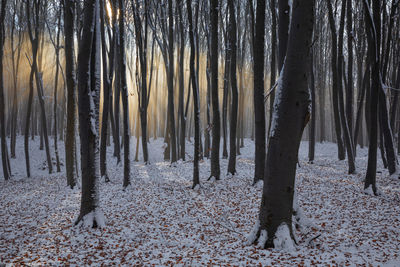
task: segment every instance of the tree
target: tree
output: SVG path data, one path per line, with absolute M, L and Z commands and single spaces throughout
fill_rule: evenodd
M 75 57 L 74 39 L 75 23 L 75 0 L 64 0 L 64 23 L 65 45 L 65 70 L 67 93 L 67 124 L 65 144 L 65 154 L 66 168 L 67 184 L 72 188 L 74 188 L 76 184 L 76 176 L 74 172 L 74 168 L 76 159 L 75 157 L 76 141 L 75 137 L 76 125 L 76 100 Z
M 262 248 L 269 247 L 281 248 L 286 244 L 280 244 L 275 238 L 285 232 L 292 233 L 293 198 L 298 151 L 303 130 L 309 119 L 310 115 L 308 111 L 309 101 L 308 79 L 309 73 L 311 39 L 313 30 L 314 0 L 294 0 L 288 46 L 285 63 L 276 93 L 273 120 L 269 140 L 263 191 L 259 217 L 259 221 L 249 239 L 250 243 L 258 242 L 258 246 Z
M 210 60 L 211 74 L 211 100 L 213 113 L 212 120 L 213 118 L 212 131 L 212 139 L 211 162 L 211 171 L 210 178 L 214 177 L 218 181 L 220 178 L 220 166 L 219 162 L 220 140 L 220 114 L 219 110 L 218 87 L 218 18 L 219 0 L 210 0 L 210 20 L 211 30 L 210 34 L 211 38 L 210 53 L 211 56 Z
M 372 192 L 377 196 L 378 192 L 376 185 L 376 176 L 377 154 L 377 142 L 378 110 L 378 103 L 379 91 L 382 85 L 381 82 L 381 76 L 379 68 L 380 64 L 380 29 L 381 25 L 380 14 L 380 0 L 372 0 L 373 15 L 370 9 L 368 2 L 364 0 L 364 9 L 366 20 L 368 44 L 370 56 L 372 64 L 371 77 L 370 116 L 369 142 L 367 171 L 364 185 L 364 189 L 371 188 Z
M 238 106 L 238 93 L 236 71 L 237 43 L 236 33 L 237 31 L 235 9 L 234 1 L 228 1 L 229 17 L 229 45 L 231 50 L 229 54 L 230 54 L 230 82 L 232 94 L 231 114 L 230 133 L 230 139 L 229 137 L 230 145 L 230 149 L 228 167 L 228 173 L 234 175 L 236 172 L 236 132 L 237 128 Z
M 147 141 L 147 115 L 148 105 L 150 97 L 150 86 L 148 86 L 147 77 L 147 63 L 148 29 L 148 1 L 145 1 L 144 6 L 144 12 L 139 12 L 139 4 L 137 0 L 135 4 L 132 0 L 132 4 L 133 14 L 134 19 L 136 44 L 139 54 L 139 59 L 141 75 L 141 82 L 139 83 L 138 96 L 139 109 L 140 113 L 140 118 L 142 134 L 142 146 L 144 162 L 149 163 Z M 144 13 L 142 20 L 139 13 Z
M 99 207 L 99 198 L 98 185 L 100 177 L 99 168 L 99 138 L 98 134 L 99 122 L 99 107 L 100 85 L 101 81 L 100 76 L 100 11 L 99 0 L 89 0 L 85 1 L 84 12 L 84 20 L 78 56 L 78 78 L 79 100 L 79 125 L 81 145 L 82 192 L 80 213 L 75 224 L 82 224 L 89 227 L 100 227 L 104 226 L 104 219 L 101 211 Z
M 193 173 L 193 184 L 192 188 L 194 188 L 200 184 L 199 177 L 199 165 L 200 143 L 200 114 L 199 99 L 199 95 L 197 85 L 197 78 L 195 70 L 195 55 L 196 57 L 195 45 L 193 29 L 192 8 L 191 0 L 186 0 L 189 25 L 190 54 L 190 72 L 193 94 L 193 106 L 194 110 L 195 130 L 194 160 L 193 163 L 194 164 Z
M 37 59 L 39 52 L 40 29 L 41 17 L 41 10 L 44 8 L 41 5 L 41 0 L 33 0 L 33 6 L 30 5 L 30 0 L 27 0 L 26 2 L 28 29 L 29 38 L 31 43 L 32 49 L 32 61 L 31 66 L 32 78 L 29 80 L 33 80 L 33 74 L 35 75 L 36 85 L 39 105 L 40 107 L 41 129 L 43 136 L 45 145 L 47 161 L 49 173 L 52 173 L 52 163 L 49 144 L 47 126 L 47 122 L 45 110 L 43 82 L 42 77 L 42 73 L 38 71 L 42 62 L 40 59 L 39 63 Z M 34 13 L 31 20 L 31 8 Z M 32 86 L 30 90 L 33 90 L 33 81 L 30 86 Z
M 174 77 L 174 64 L 173 66 L 174 57 L 173 53 L 174 49 L 174 36 L 173 32 L 174 20 L 172 2 L 172 0 L 168 0 L 168 17 L 169 21 L 168 28 L 169 29 L 168 34 L 168 52 L 169 58 L 168 62 L 169 67 L 168 78 L 168 108 L 169 126 L 169 130 L 171 150 L 171 163 L 177 162 L 176 141 L 175 125 L 174 104 L 174 85 L 173 81 Z
M 265 123 L 264 92 L 264 64 L 265 22 L 265 0 L 258 0 L 257 3 L 256 16 L 254 46 L 253 50 L 254 52 L 254 65 L 253 69 L 254 73 L 253 77 L 254 89 L 254 103 L 255 125 L 255 164 L 254 183 L 264 179 L 265 155 L 266 152 L 265 135 L 266 128 Z
M 353 140 L 350 135 L 349 125 L 344 104 L 343 82 L 345 79 L 344 68 L 343 41 L 344 29 L 344 25 L 346 5 L 346 1 L 351 1 L 349 0 L 343 0 L 342 2 L 340 22 L 339 30 L 338 47 L 337 46 L 338 51 L 337 56 L 338 54 L 337 65 L 337 73 L 338 81 L 337 86 L 339 101 L 339 111 L 340 119 L 343 131 L 343 135 L 344 137 L 348 160 L 348 167 L 349 165 L 348 173 L 351 174 L 355 172 L 355 162 L 353 148 L 354 148 L 353 144 Z M 336 49 L 335 47 L 332 49 Z
M 53 107 L 54 133 L 54 145 L 56 160 L 56 164 L 57 172 L 61 171 L 59 155 L 58 150 L 58 143 L 57 134 L 58 130 L 57 127 L 58 123 L 57 108 L 58 86 L 58 80 L 60 68 L 60 62 L 59 58 L 60 50 L 60 42 L 61 20 L 61 13 L 62 9 L 60 4 L 60 8 L 57 13 L 57 21 L 56 32 L 57 30 L 56 36 L 56 40 L 54 40 L 51 31 L 50 27 L 47 21 L 46 22 L 47 28 L 48 26 L 49 36 L 50 40 L 53 46 L 55 51 L 56 61 L 56 69 L 54 83 Z
M 101 129 L 100 150 L 100 174 L 106 182 L 110 182 L 107 170 L 106 145 L 108 128 L 108 123 L 109 117 L 113 118 L 110 112 L 112 109 L 112 102 L 110 101 L 112 98 L 112 82 L 114 69 L 115 55 L 115 38 L 110 38 L 110 49 L 108 61 L 108 66 L 107 63 L 107 53 L 105 31 L 105 25 L 106 21 L 105 16 L 105 5 L 104 0 L 100 0 L 100 4 L 101 32 L 102 54 L 102 72 L 103 92 L 104 98 L 103 102 L 102 125 Z M 113 7 L 113 0 L 109 3 L 112 7 L 111 9 L 112 13 L 117 13 L 116 7 Z M 114 14 L 112 18 L 116 17 Z
M 10 150 L 11 158 L 15 158 L 17 129 L 18 127 L 17 123 L 18 113 L 18 87 L 18 73 L 20 69 L 20 64 L 22 45 L 24 38 L 24 26 L 23 21 L 24 7 L 23 3 L 17 3 L 20 1 L 14 0 L 13 3 L 13 12 L 11 20 L 10 39 L 12 66 L 14 94 L 13 95 L 13 103 L 11 117 L 11 127 Z M 16 46 L 14 45 L 15 41 L 15 30 L 17 30 L 17 42 Z
M 124 147 L 124 180 L 123 185 L 125 189 L 130 183 L 130 157 L 129 159 L 130 151 L 130 146 L 129 123 L 129 116 L 128 95 L 128 91 L 126 77 L 126 69 L 125 46 L 125 4 L 124 0 L 119 0 L 119 31 L 119 45 L 118 49 L 119 69 L 120 71 L 118 79 L 120 80 L 123 108 L 123 125 Z M 146 136 L 142 136 L 142 140 L 145 139 L 146 141 Z
M 342 137 L 341 121 L 339 113 L 339 102 L 338 83 L 337 64 L 338 66 L 337 57 L 337 35 L 334 17 L 331 2 L 331 0 L 327 1 L 328 8 L 328 12 L 329 24 L 331 29 L 332 49 L 332 57 L 331 61 L 332 75 L 332 101 L 334 117 L 335 128 L 336 140 L 338 148 L 338 160 L 345 160 L 345 152 Z
M 7 0 L 2 0 L 0 10 L 0 124 L 1 146 L 2 162 L 4 179 L 7 180 L 10 178 L 11 174 L 7 147 L 5 130 L 6 126 L 5 121 L 5 103 L 4 96 L 3 73 L 3 55 L 4 39 L 5 41 L 4 34 L 4 22 Z

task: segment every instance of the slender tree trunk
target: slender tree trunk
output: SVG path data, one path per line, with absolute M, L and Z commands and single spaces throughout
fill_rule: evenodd
M 74 28 L 75 14 L 75 0 L 65 0 L 64 5 L 64 21 L 65 43 L 65 54 L 67 97 L 67 126 L 65 144 L 65 155 L 66 167 L 67 185 L 72 188 L 74 188 L 76 184 L 76 176 L 74 173 L 74 168 L 76 160 L 75 156 L 76 154 L 76 142 L 75 138 L 76 124 L 76 82 L 75 75 L 76 71 L 75 69 L 74 34 L 75 26 Z
M 315 139 L 316 113 L 316 109 L 315 92 L 315 88 L 314 67 L 314 62 L 313 49 L 311 49 L 310 62 L 311 62 L 310 67 L 310 78 L 309 85 L 310 83 L 311 104 L 311 124 L 309 127 L 310 138 L 309 141 L 309 149 L 308 153 L 309 161 L 312 165 L 313 164 L 315 153 Z
M 58 24 L 56 44 L 55 50 L 56 56 L 56 69 L 55 78 L 53 106 L 54 118 L 54 146 L 55 150 L 56 164 L 57 172 L 61 172 L 60 163 L 58 150 L 57 129 L 57 122 L 57 96 L 59 69 L 60 62 L 59 61 L 59 50 L 60 40 L 61 20 L 61 8 L 58 15 Z
M 119 69 L 120 71 L 119 76 L 121 88 L 121 92 L 123 107 L 123 120 L 124 152 L 124 176 L 123 187 L 126 188 L 130 183 L 130 147 L 129 124 L 129 114 L 128 95 L 128 91 L 126 77 L 126 70 L 125 47 L 125 10 L 125 0 L 119 0 L 119 12 L 120 10 L 119 19 L 119 50 L 118 48 Z M 146 136 L 142 136 L 142 140 L 146 138 Z
M 238 93 L 236 71 L 237 45 L 237 41 L 236 34 L 237 30 L 235 13 L 235 9 L 233 1 L 228 1 L 229 15 L 230 20 L 229 21 L 230 26 L 228 36 L 229 34 L 229 45 L 231 49 L 230 55 L 230 76 L 229 74 L 232 93 L 231 119 L 230 126 L 230 139 L 229 137 L 230 145 L 230 149 L 228 167 L 228 173 L 234 175 L 236 172 L 236 131 L 237 127 L 238 107 Z
M 0 122 L 1 146 L 2 162 L 4 179 L 9 180 L 11 176 L 11 171 L 9 167 L 8 159 L 8 155 L 5 128 L 6 128 L 5 123 L 5 101 L 4 96 L 3 73 L 3 62 L 4 40 L 4 22 L 6 6 L 7 2 L 6 0 L 1 0 L 0 21 Z
M 191 8 L 192 10 L 191 0 L 186 0 L 189 25 L 190 54 L 190 74 L 191 78 L 190 79 L 192 83 L 193 95 L 194 118 L 195 120 L 195 136 L 194 155 L 194 159 L 193 164 L 194 162 L 193 175 L 193 184 L 192 188 L 194 188 L 200 184 L 199 177 L 199 170 L 200 138 L 200 116 L 199 99 L 199 95 L 197 87 L 197 78 L 195 70 L 195 44 L 193 30 L 192 13 Z
M 338 148 L 338 160 L 345 160 L 345 151 L 342 136 L 341 121 L 339 113 L 339 102 L 338 81 L 339 83 L 337 69 L 338 64 L 337 59 L 338 59 L 337 50 L 337 34 L 336 29 L 335 22 L 332 9 L 331 0 L 328 0 L 327 4 L 328 6 L 329 20 L 329 24 L 331 29 L 332 47 L 332 57 L 331 61 L 332 73 L 332 100 L 334 119 L 336 139 L 337 144 Z
M 110 182 L 107 170 L 107 158 L 106 154 L 107 150 L 108 124 L 110 111 L 110 101 L 111 81 L 109 77 L 112 79 L 112 75 L 114 63 L 115 40 L 113 37 L 110 43 L 110 49 L 108 61 L 109 67 L 107 65 L 107 59 L 106 42 L 104 24 L 105 26 L 105 5 L 104 0 L 100 0 L 100 15 L 101 23 L 100 27 L 101 31 L 102 65 L 103 98 L 102 126 L 101 128 L 100 151 L 100 174 L 102 178 L 104 177 L 105 182 Z M 116 12 L 116 8 L 113 6 L 113 2 L 111 0 L 111 10 L 113 13 Z

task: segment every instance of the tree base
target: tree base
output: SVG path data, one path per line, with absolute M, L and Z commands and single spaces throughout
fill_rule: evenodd
M 84 215 L 79 215 L 78 219 L 75 221 L 75 225 L 79 227 L 92 228 L 104 228 L 105 226 L 105 219 L 103 214 L 102 211 L 96 210 L 93 211 Z

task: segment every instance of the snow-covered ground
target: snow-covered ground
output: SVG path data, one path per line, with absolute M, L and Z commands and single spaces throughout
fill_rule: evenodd
M 331 265 L 379 265 L 400 266 L 400 180 L 391 180 L 379 161 L 378 166 L 377 183 L 383 195 L 376 197 L 365 194 L 363 188 L 367 157 L 367 149 L 358 150 L 357 159 L 358 175 L 347 175 L 346 161 L 337 161 L 335 145 L 330 143 L 317 144 L 314 164 L 307 164 L 308 143 L 303 141 L 300 151 L 300 166 L 297 173 L 297 190 L 299 206 L 303 209 L 305 228 L 297 231 L 298 245 L 294 251 L 265 250 L 246 245 L 246 239 L 257 219 L 262 188 L 251 186 L 254 167 L 253 157 L 254 143 L 247 139 L 237 162 L 238 174 L 233 177 L 226 177 L 227 159 L 221 159 L 222 180 L 208 183 L 210 165 L 207 160 L 200 164 L 201 189 L 191 190 L 193 145 L 187 142 L 188 162 L 179 162 L 173 166 L 163 160 L 162 139 L 152 140 L 149 148 L 151 159 L 150 165 L 132 161 L 132 186 L 122 191 L 122 166 L 117 166 L 110 146 L 108 153 L 108 165 L 111 183 L 101 182 L 101 205 L 108 225 L 102 229 L 75 228 L 74 221 L 78 215 L 80 202 L 80 189 L 71 190 L 66 187 L 65 171 L 49 175 L 43 167 L 45 160 L 45 151 L 39 151 L 37 142 L 31 143 L 31 178 L 25 178 L 25 164 L 22 139 L 18 139 L 18 157 L 11 162 L 14 177 L 9 182 L 0 179 L 0 263 L 51 265 L 116 265 L 183 265 L 187 266 L 224 265 L 256 266 Z M 63 143 L 59 142 L 61 160 L 64 161 Z M 136 145 L 133 138 L 131 152 L 133 157 Z

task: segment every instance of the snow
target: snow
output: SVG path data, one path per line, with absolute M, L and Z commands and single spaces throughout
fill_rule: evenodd
M 364 189 L 364 193 L 368 195 L 373 196 L 375 195 L 373 191 L 372 185 L 371 184 L 368 188 Z
M 100 201 L 99 205 L 107 222 L 104 228 L 97 229 L 73 226 L 79 213 L 81 192 L 79 188 L 71 190 L 66 185 L 65 171 L 49 175 L 45 169 L 40 168 L 46 160 L 45 152 L 39 150 L 39 137 L 30 143 L 32 178 L 26 178 L 23 144 L 23 137 L 18 137 L 17 142 L 17 159 L 11 159 L 13 178 L 7 182 L 0 178 L 0 263 L 11 265 L 67 265 L 84 266 L 88 265 L 163 266 L 169 265 L 188 266 L 220 265 L 257 266 L 364 266 L 399 266 L 400 222 L 400 180 L 392 180 L 378 159 L 377 185 L 384 194 L 372 197 L 364 193 L 364 181 L 368 155 L 367 149 L 358 149 L 356 158 L 360 171 L 355 175 L 347 175 L 347 161 L 337 161 L 337 145 L 330 143 L 316 144 L 315 164 L 307 164 L 308 142 L 301 143 L 296 182 L 297 202 L 302 211 L 302 217 L 310 222 L 305 231 L 301 229 L 293 229 L 298 239 L 296 250 L 292 252 L 280 249 L 262 249 L 246 244 L 247 237 L 258 220 L 262 189 L 253 186 L 254 162 L 254 142 L 245 138 L 245 145 L 237 159 L 237 174 L 228 179 L 226 175 L 228 159 L 221 159 L 221 179 L 217 182 L 206 181 L 211 173 L 209 160 L 200 161 L 200 190 L 192 190 L 193 161 L 178 162 L 175 168 L 163 160 L 163 139 L 150 140 L 149 147 L 151 164 L 147 165 L 142 162 L 132 162 L 131 168 L 132 172 L 131 187 L 124 191 L 122 187 L 123 175 L 123 163 L 117 166 L 112 147 L 107 148 L 109 183 L 99 180 Z M 60 160 L 64 167 L 64 143 L 59 141 Z M 187 152 L 192 156 L 194 144 L 187 142 Z M 136 143 L 134 137 L 131 143 L 131 152 L 135 151 Z M 285 239 L 279 234 L 279 240 Z
M 295 246 L 292 239 L 291 240 L 290 231 L 286 223 L 284 223 L 280 225 L 276 231 L 274 240 L 273 241 L 275 249 L 288 251 L 289 252 L 295 251 Z
M 96 210 L 85 215 L 82 219 L 78 226 L 82 226 L 88 228 L 92 228 L 93 226 L 94 221 L 96 221 L 97 225 L 97 227 L 104 228 L 106 225 L 104 216 L 103 212 L 99 209 L 96 209 Z
M 280 73 L 277 84 L 276 89 L 274 101 L 272 117 L 271 125 L 270 129 L 269 138 L 274 137 L 276 133 L 277 123 L 279 116 L 279 112 L 277 112 L 281 104 L 280 104 L 282 100 L 282 79 L 284 71 L 285 66 L 284 64 Z
M 259 240 L 258 238 L 257 248 L 264 248 L 267 240 L 268 238 L 268 234 L 266 230 L 261 230 Z
M 254 225 L 252 230 L 248 236 L 247 235 L 246 245 L 250 245 L 253 244 L 257 237 L 257 233 L 258 233 L 260 227 L 260 223 L 259 219 L 257 219 L 255 225 Z

